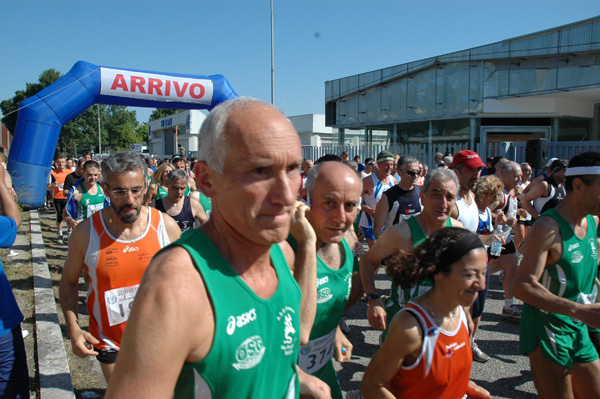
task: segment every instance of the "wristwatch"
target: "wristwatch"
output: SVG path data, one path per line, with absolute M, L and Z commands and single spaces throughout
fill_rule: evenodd
M 381 297 L 377 294 L 369 294 L 368 296 L 367 294 L 365 298 L 367 303 L 370 303 L 372 301 L 377 300 Z

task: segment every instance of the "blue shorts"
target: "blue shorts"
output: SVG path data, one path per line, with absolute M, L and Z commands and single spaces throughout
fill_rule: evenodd
M 362 231 L 363 231 L 366 238 L 373 241 L 376 241 L 376 239 L 374 235 L 373 230 L 371 227 L 363 227 L 361 226 Z
M 6 334 L 0 337 L 0 398 L 13 398 L 18 399 L 29 398 L 29 378 L 27 364 L 27 359 L 20 324 Z

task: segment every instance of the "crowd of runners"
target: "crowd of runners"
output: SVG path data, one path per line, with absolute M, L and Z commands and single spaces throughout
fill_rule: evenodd
M 503 317 L 520 320 L 520 351 L 529 357 L 534 383 L 540 398 L 600 398 L 600 304 L 596 303 L 598 287 L 598 229 L 600 210 L 600 153 L 584 152 L 570 160 L 552 159 L 543 174 L 532 180 L 532 166 L 497 157 L 483 161 L 476 152 L 437 153 L 431 168 L 419 159 L 383 151 L 374 159 L 333 153 L 316 160 L 303 159 L 299 138 L 290 121 L 270 105 L 252 98 L 240 98 L 222 103 L 211 112 L 200 130 L 198 159 L 187 159 L 184 153 L 161 161 L 132 152 L 115 153 L 100 162 L 87 154 L 77 160 L 58 156 L 47 182 L 55 209 L 58 244 L 69 244 L 58 292 L 73 353 L 81 357 L 96 356 L 108 385 L 106 398 L 344 398 L 333 364 L 351 359 L 354 344 L 345 336 L 344 312 L 361 299 L 369 304 L 365 317 L 372 329 L 381 330 L 381 345 L 366 369 L 360 391 L 348 391 L 346 398 L 490 398 L 490 393 L 470 380 L 472 361 L 486 363 L 490 357 L 477 344 L 477 327 L 486 314 L 487 281 L 492 273 L 502 272 L 504 296 Z M 22 317 L 0 263 L 0 398 L 28 398 L 28 377 L 20 325 Z M 11 247 L 20 219 L 9 177 L 0 165 L 0 247 Z M 79 327 L 78 288 L 82 274 L 87 288 L 88 331 Z M 389 293 L 375 289 L 375 274 L 383 266 L 393 283 Z M 515 296 L 525 303 L 517 307 Z

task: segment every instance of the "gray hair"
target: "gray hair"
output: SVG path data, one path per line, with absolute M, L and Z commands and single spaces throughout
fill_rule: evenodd
M 519 169 L 520 169 L 520 165 L 517 163 L 513 161 L 509 161 L 501 163 L 501 173 L 504 174 L 508 174 Z
M 411 156 L 402 156 L 398 161 L 397 168 L 399 169 L 403 168 L 407 165 L 413 163 L 419 163 L 419 160 Z
M 107 184 L 109 184 L 109 176 L 112 174 L 120 174 L 136 170 L 140 170 L 144 176 L 144 180 L 146 180 L 148 172 L 148 168 L 144 158 L 141 154 L 128 151 L 123 151 L 112 154 L 102 162 L 102 181 Z
M 233 110 L 246 105 L 262 105 L 271 107 L 271 105 L 261 100 L 248 97 L 240 97 L 226 101 L 220 104 L 213 109 L 205 120 L 199 133 L 199 139 L 198 160 L 206 162 L 209 167 L 219 174 L 223 174 L 225 164 L 225 160 L 228 154 L 229 146 L 226 142 L 225 131 L 228 122 Z
M 352 170 L 357 177 L 360 182 L 361 186 L 361 193 L 362 191 L 362 180 L 359 173 L 358 173 L 356 168 L 355 168 L 347 161 L 328 161 L 324 162 L 320 162 L 315 165 L 309 171 L 306 182 L 304 187 L 310 195 L 314 190 L 316 185 L 316 181 L 319 175 L 321 168 L 326 164 L 332 162 L 336 162 L 345 165 Z
M 188 178 L 188 177 L 185 171 L 180 169 L 174 169 L 169 172 L 167 176 L 167 184 L 170 184 L 175 181 L 185 181 L 187 184 Z
M 457 176 L 453 170 L 446 168 L 436 168 L 429 172 L 425 179 L 422 189 L 423 192 L 427 192 L 430 185 L 434 182 L 444 182 L 452 179 L 455 183 L 457 188 L 460 187 L 459 182 Z

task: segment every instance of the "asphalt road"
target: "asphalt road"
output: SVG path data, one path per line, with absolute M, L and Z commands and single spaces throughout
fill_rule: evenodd
M 504 300 L 504 294 L 497 274 L 490 277 L 488 295 L 481 323 L 475 339 L 480 347 L 491 359 L 486 363 L 473 362 L 471 377 L 475 382 L 489 391 L 493 398 L 528 399 L 538 398 L 532 379 L 528 358 L 518 352 L 518 338 L 519 320 L 505 318 L 500 315 Z M 360 383 L 365 370 L 372 356 L 379 347 L 379 339 L 380 331 L 372 329 L 368 324 L 366 317 L 367 306 L 364 302 L 360 302 L 347 312 L 346 317 L 347 323 L 351 330 L 348 336 L 354 347 L 351 361 L 341 364 L 334 361 L 341 387 L 344 391 L 360 389 Z M 390 281 L 381 269 L 376 280 L 376 286 L 380 294 L 389 295 Z

